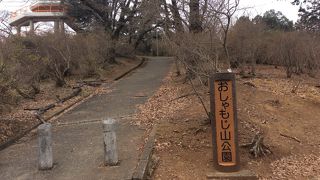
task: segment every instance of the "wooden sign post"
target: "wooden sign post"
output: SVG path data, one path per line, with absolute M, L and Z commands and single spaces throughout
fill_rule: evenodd
M 212 114 L 211 115 L 211 123 L 213 135 L 213 158 L 215 167 L 217 171 L 224 172 L 234 172 L 240 170 L 240 163 L 238 149 L 238 136 L 237 115 L 236 98 L 235 75 L 232 73 L 215 73 L 210 79 L 210 106 Z

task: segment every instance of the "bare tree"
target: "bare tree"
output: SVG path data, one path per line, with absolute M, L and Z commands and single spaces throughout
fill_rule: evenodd
M 110 56 L 106 59 L 106 63 L 115 63 L 115 56 L 116 51 L 115 49 L 116 43 L 119 39 L 121 34 L 125 31 L 129 23 L 135 16 L 141 3 L 141 0 L 100 0 L 96 1 L 92 0 L 69 0 L 68 2 L 74 7 L 69 11 L 69 15 L 74 18 L 74 24 L 79 27 L 74 28 L 80 31 L 88 31 L 92 30 L 94 26 L 103 26 L 106 31 L 110 33 L 112 39 L 113 45 L 108 50 Z
M 3 38 L 13 35 L 12 27 L 10 26 L 8 22 L 9 16 L 10 15 L 8 11 L 1 11 L 0 14 L 0 38 Z
M 189 28 L 190 32 L 194 33 L 198 33 L 202 31 L 202 24 L 200 16 L 200 1 L 198 0 L 190 0 L 189 5 L 190 12 L 189 21 Z
M 210 8 L 211 11 L 215 12 L 215 16 L 219 22 L 222 34 L 221 38 L 222 40 L 222 44 L 225 53 L 228 66 L 229 70 L 230 68 L 230 57 L 228 47 L 228 38 L 230 27 L 232 24 L 232 18 L 235 13 L 238 9 L 239 4 L 240 0 L 220 0 L 222 1 L 218 1 L 218 5 L 215 1 L 215 3 L 211 3 L 209 4 Z
M 251 70 L 248 74 L 255 75 L 255 67 L 256 61 L 261 57 L 258 57 L 259 53 L 259 48 L 262 47 L 261 39 L 262 39 L 265 28 L 264 24 L 260 23 L 255 24 L 250 18 L 245 16 L 241 16 L 237 21 L 231 28 L 229 37 L 230 57 L 232 60 L 232 64 L 234 68 L 239 68 L 241 69 L 240 73 L 243 74 L 245 73 L 245 66 L 250 62 Z

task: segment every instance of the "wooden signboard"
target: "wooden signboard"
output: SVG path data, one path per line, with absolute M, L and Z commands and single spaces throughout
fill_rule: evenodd
M 239 170 L 239 164 L 240 166 L 238 150 L 237 117 L 236 98 L 235 79 L 235 75 L 232 73 L 215 73 L 210 79 L 210 88 L 211 98 L 210 96 L 211 121 L 213 136 L 213 157 L 216 170 L 224 172 L 230 172 Z

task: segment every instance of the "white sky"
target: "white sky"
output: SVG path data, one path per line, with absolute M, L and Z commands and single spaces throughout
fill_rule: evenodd
M 266 11 L 271 10 L 269 9 L 274 9 L 277 11 L 281 11 L 289 20 L 293 20 L 295 22 L 298 18 L 298 6 L 293 6 L 290 2 L 293 0 L 240 0 L 240 8 L 247 8 L 247 9 L 237 13 L 237 16 L 246 15 L 250 15 L 248 16 L 253 17 L 259 14 L 261 15 Z M 25 6 L 24 0 L 3 0 L 0 4 L 0 10 L 6 10 L 13 11 L 13 10 L 21 8 L 21 7 Z
M 250 17 L 254 17 L 257 15 L 263 15 L 263 13 L 271 9 L 275 9 L 277 11 L 281 11 L 288 19 L 293 21 L 296 22 L 298 18 L 298 12 L 299 6 L 295 6 L 291 4 L 292 0 L 240 0 L 240 8 L 244 8 L 249 7 L 249 8 L 241 12 L 238 12 L 237 16 L 245 15 L 249 15 Z
M 6 10 L 11 11 L 22 8 L 22 7 L 26 5 L 26 0 L 2 0 L 2 2 L 0 4 L 0 10 Z M 31 0 L 29 1 L 34 1 L 32 0 Z

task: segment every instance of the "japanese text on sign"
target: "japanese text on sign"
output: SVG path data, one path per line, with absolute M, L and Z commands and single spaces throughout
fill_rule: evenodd
M 218 164 L 222 166 L 232 166 L 236 165 L 235 132 L 234 115 L 233 108 L 232 81 L 226 80 L 218 80 L 214 82 L 215 84 L 215 110 L 216 136 L 217 148 Z

